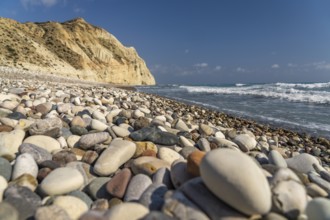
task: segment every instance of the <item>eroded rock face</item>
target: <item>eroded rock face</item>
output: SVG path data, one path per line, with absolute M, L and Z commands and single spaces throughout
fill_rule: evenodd
M 136 51 L 133 47 L 125 47 L 112 35 L 105 30 L 87 23 L 84 19 L 80 18 L 75 19 L 61 23 L 54 22 L 30 23 L 20 23 L 10 19 L 0 18 L 0 35 L 3 42 L 6 42 L 6 46 L 0 49 L 0 66 L 16 67 L 40 72 L 50 72 L 60 76 L 68 77 L 100 82 L 131 85 L 154 85 L 155 81 L 143 59 L 139 57 Z

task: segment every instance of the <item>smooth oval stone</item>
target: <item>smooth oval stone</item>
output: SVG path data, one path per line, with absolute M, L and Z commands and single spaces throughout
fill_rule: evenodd
M 187 172 L 195 177 L 200 176 L 200 164 L 202 159 L 205 155 L 205 152 L 197 150 L 197 151 L 192 152 L 188 157 L 187 160 Z
M 68 136 L 66 141 L 69 148 L 73 148 L 78 147 L 78 143 L 81 138 L 80 136 L 76 135 L 72 135 Z
M 72 162 L 77 160 L 77 158 L 76 156 L 72 151 L 68 150 L 63 150 L 58 152 L 54 154 L 53 155 L 52 160 L 57 162 L 58 163 L 62 166 L 65 166 L 67 163 Z
M 91 150 L 89 150 L 85 152 L 81 160 L 83 162 L 84 162 L 88 164 L 92 164 L 96 161 L 99 156 L 100 155 L 96 152 Z
M 91 148 L 95 145 L 107 141 L 110 136 L 108 132 L 96 132 L 98 133 L 94 133 L 86 134 L 82 136 L 81 137 L 76 145 L 83 149 L 87 150 Z
M 174 127 L 175 128 L 181 131 L 189 131 L 189 129 L 185 122 L 184 122 L 180 119 L 178 119 Z
M 135 142 L 136 146 L 136 151 L 133 157 L 134 158 L 136 158 L 140 156 L 145 152 L 148 150 L 151 150 L 155 152 L 155 155 L 158 151 L 158 150 L 157 146 L 154 143 L 150 142 Z
M 171 166 L 168 162 L 149 156 L 143 156 L 134 160 L 131 165 L 131 168 L 134 174 L 137 174 L 142 173 L 150 176 L 156 172 L 159 169 L 164 167 L 170 169 L 170 165 Z
M 329 199 L 323 198 L 316 198 L 308 202 L 306 209 L 306 214 L 308 217 L 308 219 L 319 220 L 321 220 L 330 219 L 330 203 Z
M 144 192 L 152 183 L 151 178 L 146 175 L 142 174 L 138 174 L 134 176 L 133 177 L 129 183 L 128 187 L 127 188 L 126 193 L 124 197 L 124 201 L 138 201 Z
M 59 196 L 55 198 L 53 204 L 58 206 L 65 210 L 71 219 L 78 219 L 84 212 L 88 211 L 88 207 L 87 206 L 83 201 L 76 197 L 72 196 Z
M 170 164 L 171 164 L 175 161 L 179 159 L 183 160 L 183 158 L 180 154 L 173 150 L 169 148 L 165 147 L 161 147 L 158 151 L 158 155 L 157 153 L 158 158 L 167 162 Z
M 37 164 L 39 164 L 47 160 L 51 160 L 52 159 L 52 155 L 46 150 L 33 144 L 25 143 L 24 143 L 20 145 L 19 150 L 19 151 L 21 154 L 26 153 L 30 154 L 33 157 Z
M 66 103 L 62 104 L 59 104 L 57 107 L 57 111 L 60 113 L 69 113 L 67 112 L 71 111 L 72 105 L 71 103 Z
M 60 143 L 55 139 L 51 137 L 42 135 L 35 135 L 29 137 L 24 140 L 24 143 L 28 143 L 33 144 L 46 150 L 51 153 L 54 151 L 61 149 Z
M 107 183 L 106 188 L 108 193 L 113 196 L 119 198 L 123 198 L 123 197 L 125 194 L 127 187 L 132 176 L 132 172 L 127 168 L 125 168 L 119 172 Z
M 2 157 L 0 157 L 0 176 L 2 176 L 8 181 L 10 180 L 12 173 L 12 167 L 8 160 Z
M 218 137 L 214 138 L 211 138 L 211 142 L 216 144 L 219 148 L 228 148 L 232 149 L 239 150 L 239 148 L 237 144 L 233 142 L 226 139 L 221 138 L 217 138 Z
M 14 180 L 23 174 L 29 174 L 36 178 L 38 173 L 38 166 L 35 161 L 32 155 L 31 155 L 27 153 L 23 153 L 18 156 L 15 162 L 12 175 L 12 179 Z
M 153 142 L 153 143 L 162 145 L 169 146 L 174 145 L 179 143 L 179 138 L 175 135 L 171 133 L 162 131 L 157 131 L 152 133 L 147 136 L 146 140 Z
M 103 215 L 104 213 L 100 211 L 94 210 L 89 210 L 89 211 L 84 213 L 84 214 L 80 216 L 79 220 L 105 220 Z
M 151 211 L 151 212 L 142 218 L 141 220 L 157 220 L 155 219 L 160 220 L 174 220 L 177 218 L 172 218 L 172 217 L 165 214 L 159 211 Z
M 178 160 L 173 163 L 172 163 L 170 176 L 171 174 L 171 180 L 175 188 L 178 188 L 182 185 L 187 181 L 193 178 L 194 178 L 194 176 L 187 172 L 187 163 L 186 161 L 182 161 Z
M 271 209 L 271 194 L 267 179 L 261 170 L 251 158 L 243 153 L 229 149 L 216 149 L 207 153 L 201 162 L 200 169 L 201 176 L 205 184 L 211 192 L 212 192 L 220 199 L 239 211 L 248 215 L 259 214 L 265 214 Z
M 25 187 L 14 185 L 12 185 L 7 188 L 4 194 L 4 201 L 9 203 L 14 207 L 15 207 L 19 214 L 19 219 L 28 219 L 32 218 L 36 210 L 40 205 L 41 207 L 41 199 L 37 194 L 33 192 L 29 189 Z
M 78 170 L 68 167 L 62 167 L 54 170 L 44 178 L 40 185 L 41 190 L 48 195 L 58 195 L 67 193 L 78 189 L 83 186 L 84 182 L 84 179 L 82 175 Z
M 137 131 L 141 129 L 146 128 L 150 126 L 150 122 L 148 118 L 144 117 L 141 117 L 137 119 L 134 122 L 133 127 L 134 125 L 134 130 Z M 131 138 L 134 140 L 136 139 Z M 136 141 L 138 141 L 137 139 Z
M 243 214 L 234 209 L 219 199 L 211 192 L 207 188 L 200 177 L 196 178 L 190 180 L 180 187 L 180 190 L 206 214 L 212 219 L 233 220 L 245 220 L 249 219 Z
M 137 141 L 142 141 L 146 140 L 148 136 L 157 131 L 158 130 L 154 127 L 143 127 L 143 128 L 137 130 L 136 128 L 134 129 L 138 131 L 136 131 L 132 132 L 129 136 L 132 140 Z
M 285 160 L 281 154 L 277 151 L 275 150 L 271 150 L 268 155 L 268 159 L 270 163 L 275 165 L 279 167 L 286 168 L 287 166 L 287 164 Z
M 75 169 L 80 172 L 83 177 L 84 181 L 83 187 L 84 187 L 90 183 L 91 181 L 97 177 L 95 173 L 91 171 L 93 170 L 92 169 L 91 165 L 88 164 L 80 161 L 74 161 L 69 163 L 68 164 L 67 162 L 66 167 L 70 167 L 74 169 Z
M 91 124 L 91 128 L 98 131 L 105 131 L 108 127 L 108 125 L 98 120 L 94 119 L 92 119 Z
M 186 147 L 194 147 L 194 144 L 185 137 L 183 136 L 179 136 L 180 147 L 181 145 L 183 148 Z
M 199 126 L 199 130 L 200 134 L 208 136 L 212 135 L 214 133 L 214 129 L 209 126 L 205 124 L 200 124 Z
M 93 202 L 93 201 L 86 193 L 82 191 L 76 190 L 77 191 L 73 191 L 67 194 L 68 195 L 76 197 L 80 199 L 86 203 L 87 207 L 91 207 L 91 206 Z
M 78 126 L 72 126 L 70 129 L 70 130 L 72 133 L 72 134 L 80 136 L 84 135 L 88 133 L 88 130 L 86 128 Z
M 118 126 L 112 126 L 111 128 L 118 137 L 125 137 L 129 136 L 130 132 L 126 129 Z
M 99 177 L 94 179 L 85 187 L 86 193 L 91 196 L 94 200 L 99 199 L 105 198 L 106 199 L 111 199 L 111 196 L 107 191 L 106 187 L 107 183 L 112 179 L 108 177 Z
M 245 152 L 249 151 L 255 148 L 257 144 L 256 140 L 254 138 L 247 134 L 240 134 L 235 137 L 233 141 L 237 144 L 242 151 Z
M 6 154 L 15 158 L 15 155 L 18 151 L 19 146 L 21 145 L 23 140 L 25 136 L 25 131 L 19 129 L 8 132 L 1 132 L 0 135 L 0 156 L 6 156 Z
M 95 111 L 92 113 L 92 117 L 95 119 L 101 120 L 105 120 L 105 118 L 104 114 L 99 111 L 95 110 L 97 111 Z
M 316 184 L 329 193 L 330 193 L 330 182 L 329 182 L 325 180 L 320 176 L 317 173 L 313 172 L 309 172 L 308 175 L 308 179 L 312 182 Z
M 27 118 L 26 115 L 23 114 L 19 112 L 12 112 L 14 113 L 9 113 L 11 114 L 7 115 L 8 118 L 16 120 L 25 119 Z
M 0 176 L 0 203 L 1 203 L 3 198 L 3 194 L 5 190 L 8 186 L 8 183 L 6 179 L 2 176 Z
M 47 206 L 39 207 L 36 211 L 35 216 L 35 220 L 43 220 L 47 219 L 58 220 L 71 220 L 71 218 L 65 210 L 59 206 L 55 205 L 49 205 L 51 206 Z
M 166 186 L 162 184 L 155 184 L 153 183 L 147 188 L 141 196 L 139 200 L 139 203 L 145 206 L 150 210 L 161 210 L 162 207 L 164 203 L 164 196 L 167 191 L 168 190 Z
M 61 134 L 61 129 L 63 125 L 62 124 L 62 120 L 56 117 L 54 118 L 49 118 L 41 120 L 37 120 L 35 123 L 30 126 L 29 131 L 30 135 L 42 135 L 49 136 L 55 138 L 59 137 Z
M 137 220 L 142 218 L 149 213 L 149 211 L 146 207 L 142 205 L 137 203 L 127 202 L 128 203 L 123 203 L 115 206 L 105 213 L 105 219 L 112 220 L 110 219 Z
M 309 154 L 305 153 L 303 153 L 288 159 L 286 159 L 286 160 L 288 167 L 302 173 L 306 173 L 307 174 L 308 172 L 315 171 L 313 165 L 317 167 L 318 169 L 323 170 L 325 169 L 320 165 L 320 164 L 318 160 L 313 156 Z
M 118 170 L 119 167 L 130 159 L 134 154 L 136 150 L 136 145 L 132 142 L 124 140 L 114 140 L 107 149 L 105 149 L 97 160 L 94 166 L 94 172 L 102 176 L 106 176 L 111 174 Z
M 309 196 L 313 198 L 316 197 L 327 197 L 328 195 L 328 193 L 326 191 L 316 184 L 312 183 L 309 183 L 306 187 L 307 192 Z
M 153 183 L 156 184 L 162 184 L 166 185 L 168 189 L 173 189 L 173 185 L 171 180 L 170 171 L 170 170 L 164 167 L 159 169 L 153 174 L 152 179 Z
M 86 127 L 86 124 L 84 120 L 79 116 L 75 116 L 71 121 L 71 123 L 70 123 L 72 127 L 75 126 L 82 127 Z
M 48 102 L 47 103 L 43 103 L 36 106 L 35 107 L 36 111 L 39 112 L 44 115 L 51 111 L 53 106 L 52 107 L 52 103 Z
M 206 138 L 200 138 L 197 143 L 198 146 L 201 151 L 203 151 L 207 152 L 211 150 L 210 145 L 210 144 Z
M 0 202 L 0 219 L 7 220 L 19 220 L 19 214 L 16 208 L 9 203 L 5 202 Z

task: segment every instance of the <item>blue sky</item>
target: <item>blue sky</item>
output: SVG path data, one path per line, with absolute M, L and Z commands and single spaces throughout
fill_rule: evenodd
M 0 16 L 14 19 L 21 22 L 32 21 L 64 21 L 77 17 L 82 17 L 90 23 L 102 27 L 114 35 L 126 46 L 134 46 L 145 61 L 155 77 L 158 83 L 213 84 L 224 83 L 275 82 L 330 82 L 330 1 L 323 0 L 154 0 L 0 0 Z

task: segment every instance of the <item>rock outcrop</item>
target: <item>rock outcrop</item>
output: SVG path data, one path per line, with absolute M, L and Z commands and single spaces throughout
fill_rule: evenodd
M 92 81 L 120 84 L 133 85 L 151 85 L 155 84 L 154 78 L 148 69 L 143 59 L 139 57 L 136 51 L 133 47 L 125 47 L 111 34 L 105 30 L 87 23 L 84 19 L 80 18 L 75 19 L 61 23 L 53 22 L 31 23 L 33 22 L 22 23 L 6 18 L 0 18 L 0 66 L 14 67 L 26 70 L 50 73 L 55 75 Z

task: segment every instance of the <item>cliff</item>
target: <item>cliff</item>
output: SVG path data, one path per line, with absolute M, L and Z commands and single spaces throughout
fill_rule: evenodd
M 19 68 L 26 70 L 50 73 L 55 75 L 86 80 L 118 84 L 135 85 L 151 85 L 155 84 L 154 78 L 148 69 L 143 59 L 139 57 L 136 51 L 133 47 L 125 47 L 112 35 L 105 30 L 87 23 L 84 19 L 80 18 L 75 19 L 61 23 L 55 22 L 29 23 L 20 23 L 14 20 L 0 17 L 0 66 L 5 66 Z

